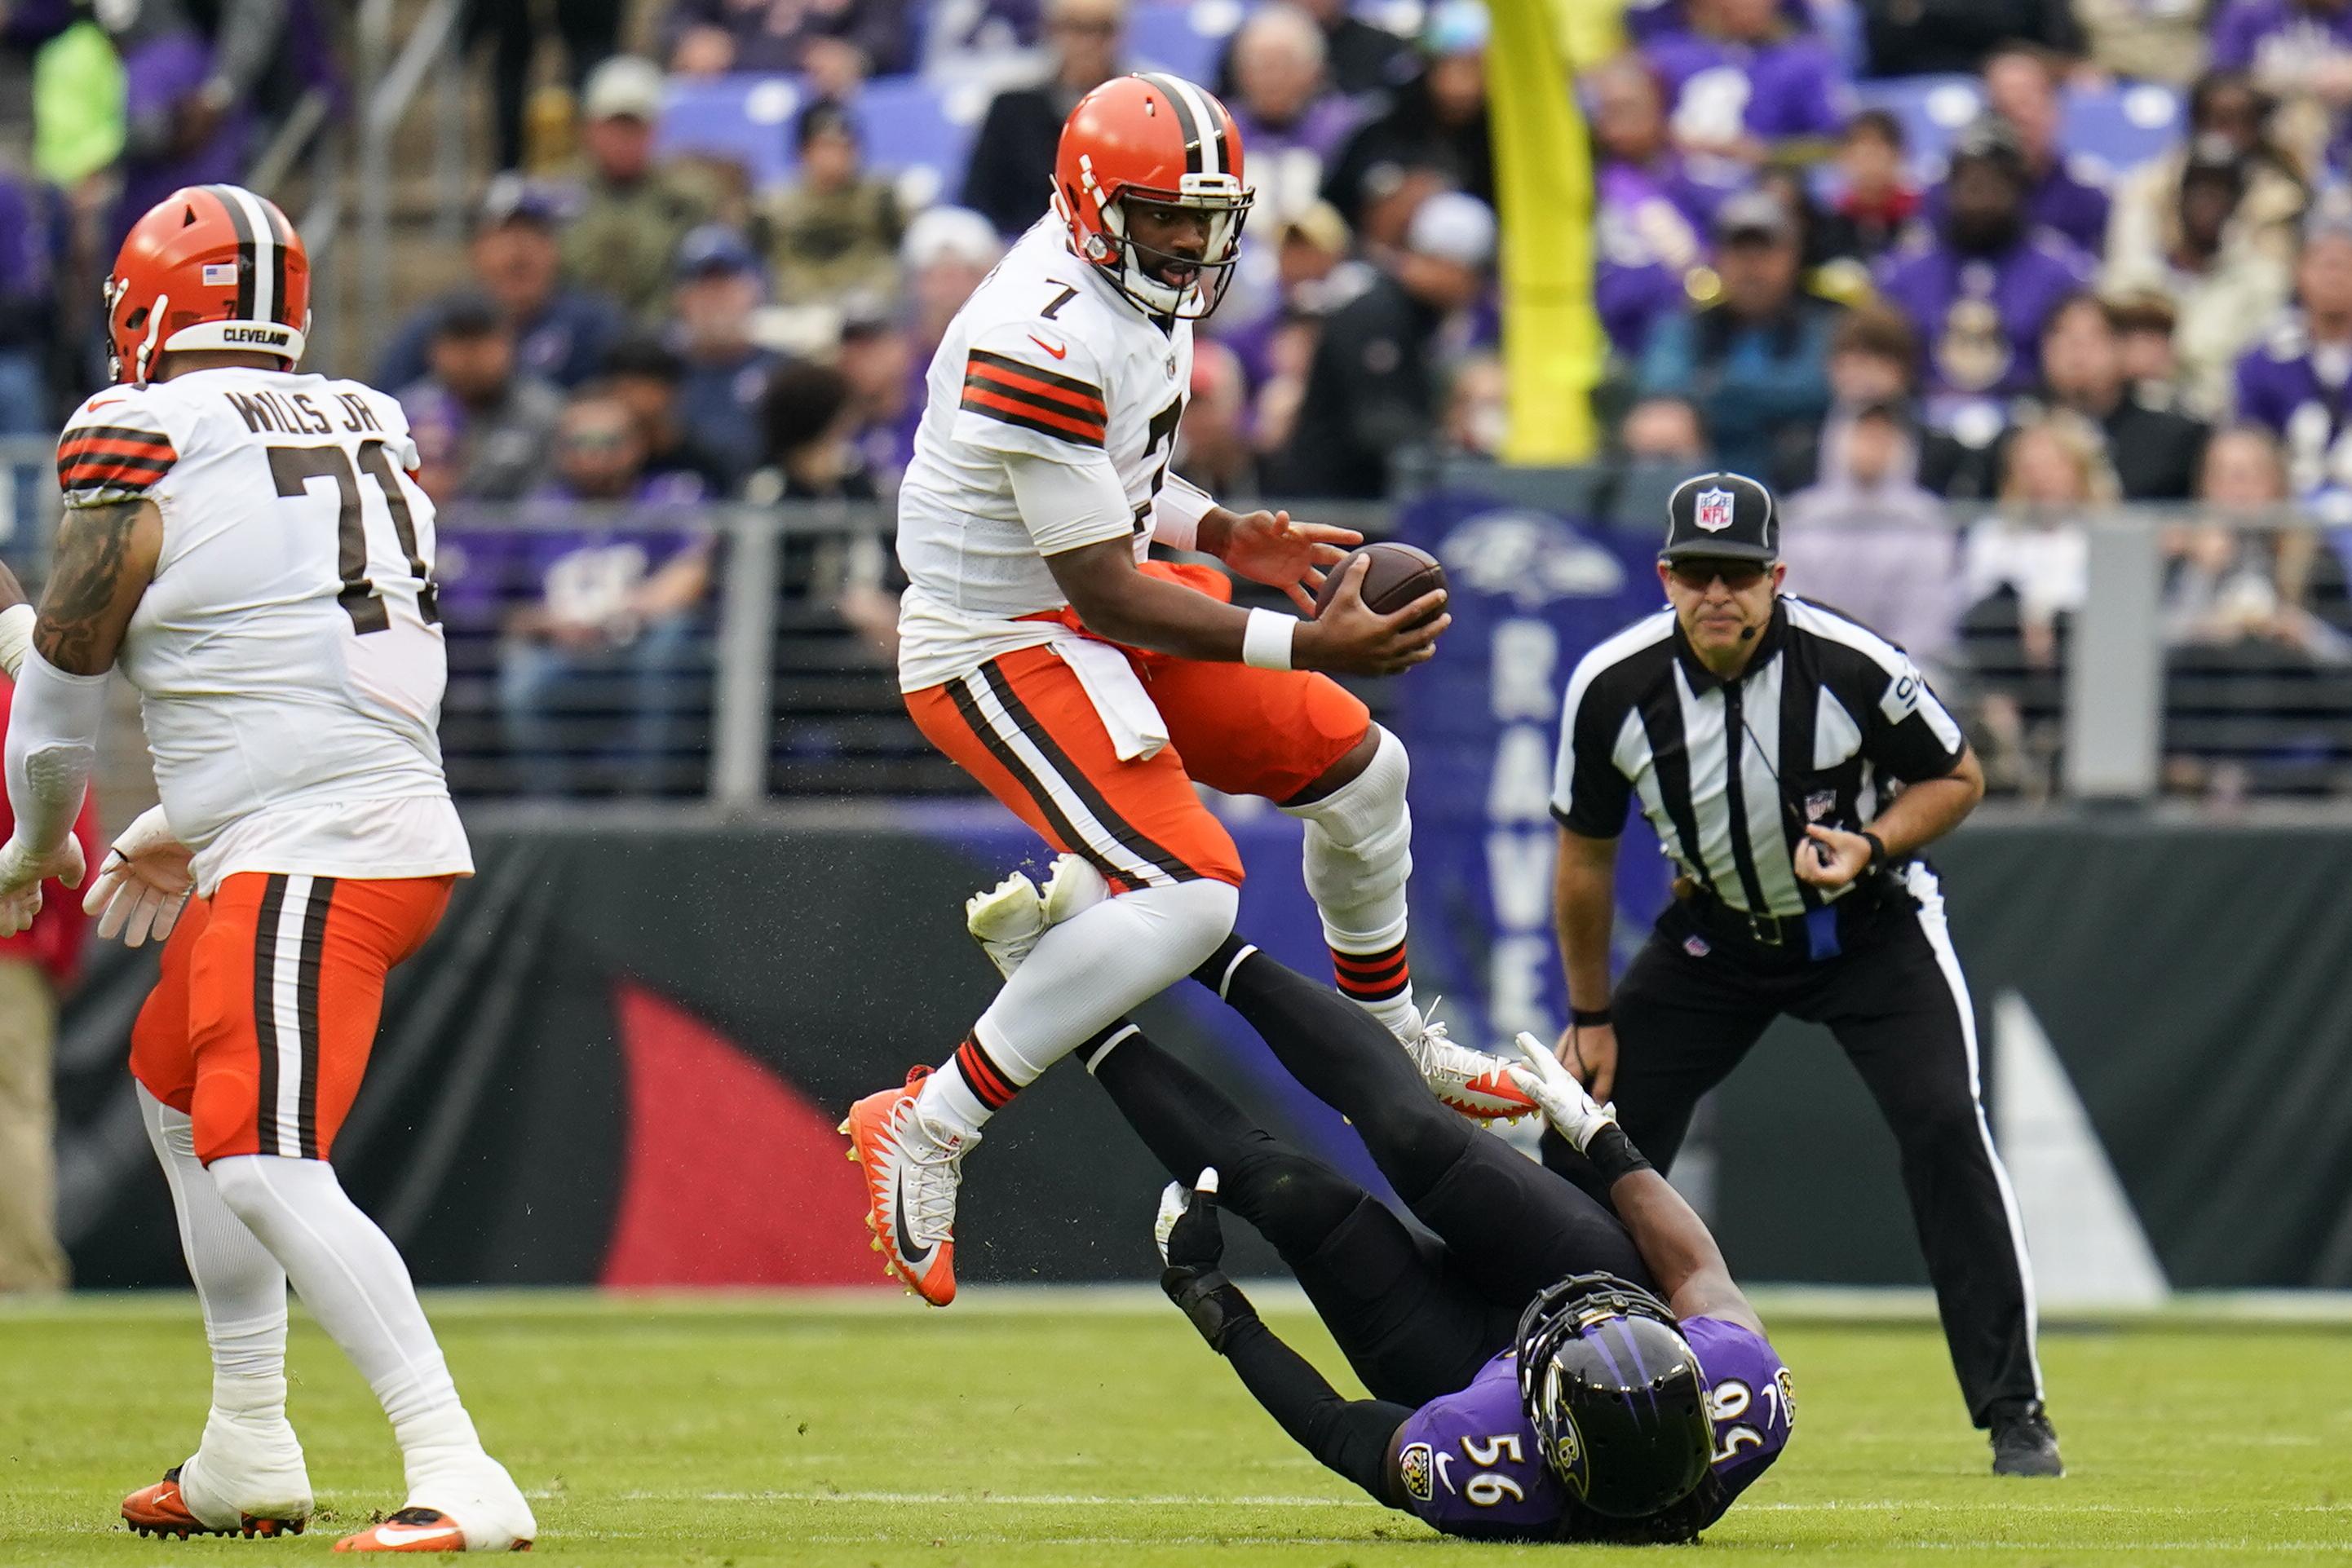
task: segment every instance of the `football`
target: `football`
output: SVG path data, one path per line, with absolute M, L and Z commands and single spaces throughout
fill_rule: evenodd
M 1328 570 L 1326 580 L 1316 599 L 1318 616 L 1329 605 L 1346 571 L 1359 555 L 1370 559 L 1360 588 L 1363 601 L 1375 613 L 1392 613 L 1431 591 L 1446 588 L 1444 568 L 1433 555 L 1414 546 L 1394 541 L 1378 541 L 1362 545 Z

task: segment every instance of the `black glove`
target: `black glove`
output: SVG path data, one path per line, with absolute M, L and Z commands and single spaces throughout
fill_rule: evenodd
M 1161 1281 L 1163 1291 L 1183 1311 L 1213 1349 L 1222 1354 L 1233 1330 L 1244 1322 L 1255 1322 L 1256 1314 L 1244 1295 L 1220 1271 L 1223 1240 L 1215 1198 L 1217 1176 L 1213 1167 L 1203 1171 L 1182 1210 L 1164 1236 L 1163 1249 L 1166 1263 Z M 1171 1188 L 1171 1198 L 1181 1189 Z

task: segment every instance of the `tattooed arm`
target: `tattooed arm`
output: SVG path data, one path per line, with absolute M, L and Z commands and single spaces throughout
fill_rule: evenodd
M 79 884 L 85 867 L 72 831 L 94 764 L 107 680 L 132 612 L 153 576 L 161 550 L 161 514 L 149 500 L 124 500 L 68 508 L 60 529 L 54 564 L 13 700 L 5 747 L 5 779 L 16 830 L 0 852 L 0 937 L 24 928 L 39 908 L 39 883 L 52 876 L 69 887 Z

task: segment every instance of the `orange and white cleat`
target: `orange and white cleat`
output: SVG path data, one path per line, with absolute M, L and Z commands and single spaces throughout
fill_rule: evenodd
M 930 1068 L 911 1069 L 904 1088 L 876 1092 L 856 1102 L 837 1129 L 851 1139 L 850 1159 L 863 1164 L 870 1199 L 866 1222 L 886 1260 L 887 1271 L 931 1305 L 944 1307 L 955 1298 L 953 1226 L 962 1159 L 981 1139 L 976 1132 L 939 1140 L 916 1113 L 918 1092 Z
M 529 1536 L 516 1536 L 505 1531 L 477 1531 L 471 1535 L 454 1517 L 437 1509 L 412 1506 L 398 1510 L 383 1521 L 338 1541 L 333 1550 L 339 1552 L 450 1552 L 475 1550 L 530 1551 L 533 1542 Z
M 1418 1036 L 1402 1042 L 1427 1084 L 1441 1102 L 1465 1117 L 1479 1121 L 1510 1121 L 1538 1111 L 1538 1105 L 1511 1077 L 1511 1064 L 1501 1057 L 1452 1041 L 1443 1022 L 1428 1022 Z
M 142 1536 L 170 1536 L 184 1540 L 192 1536 L 236 1535 L 248 1539 L 302 1533 L 307 1524 L 307 1514 L 279 1518 L 240 1514 L 235 1526 L 218 1526 L 205 1523 L 192 1511 L 181 1490 L 182 1466 L 173 1466 L 160 1480 L 125 1496 L 121 1508 L 121 1518 L 133 1532 Z

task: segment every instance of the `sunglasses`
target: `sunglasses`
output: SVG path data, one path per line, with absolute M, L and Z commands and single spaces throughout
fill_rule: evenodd
M 1706 591 L 1717 579 L 1731 591 L 1736 593 L 1753 588 L 1766 577 L 1768 568 L 1764 563 L 1731 561 L 1690 561 L 1669 564 L 1670 574 L 1678 585 L 1694 591 Z

